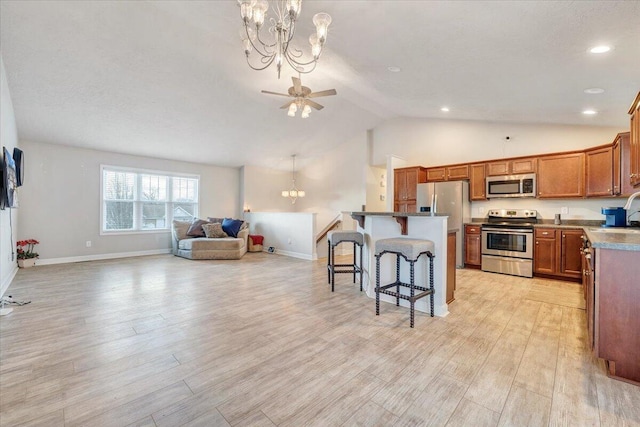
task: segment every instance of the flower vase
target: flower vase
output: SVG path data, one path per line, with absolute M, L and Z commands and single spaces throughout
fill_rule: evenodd
M 29 268 L 34 266 L 36 261 L 36 258 L 29 258 L 25 259 L 18 259 L 18 266 L 21 268 Z

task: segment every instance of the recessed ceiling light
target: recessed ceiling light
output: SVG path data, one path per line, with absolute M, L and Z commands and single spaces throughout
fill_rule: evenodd
M 584 93 L 589 94 L 600 94 L 605 92 L 605 90 L 601 88 L 589 88 L 584 90 Z
M 596 54 L 609 52 L 611 50 L 611 46 L 601 45 L 600 46 L 596 46 L 591 48 L 589 51 L 590 53 L 594 53 Z
M 449 108 L 445 106 L 446 107 L 442 107 L 440 110 L 443 112 L 449 112 L 450 110 Z
M 590 109 L 588 109 L 581 112 L 585 115 L 593 115 L 597 114 L 597 111 Z
M 388 71 L 392 72 L 397 73 L 401 71 L 401 68 L 396 66 L 389 66 L 388 69 Z

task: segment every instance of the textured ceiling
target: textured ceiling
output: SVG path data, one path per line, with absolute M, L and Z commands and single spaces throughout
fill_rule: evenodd
M 260 94 L 261 88 L 284 93 L 291 84 L 289 68 L 278 81 L 274 68 L 258 72 L 247 67 L 239 38 L 240 18 L 236 1 L 0 1 L 0 46 L 12 97 L 20 139 L 229 166 L 253 165 L 287 169 L 290 165 L 289 154 L 298 153 L 300 164 L 394 116 L 426 117 L 505 122 L 616 126 L 628 127 L 627 109 L 640 87 L 640 1 L 496 1 L 304 1 L 297 40 L 306 49 L 313 13 L 327 11 L 333 18 L 326 47 L 317 69 L 301 80 L 314 91 L 336 88 L 339 95 L 318 99 L 326 108 L 307 119 L 291 118 L 280 107 L 287 99 Z M 604 43 L 614 45 L 614 51 L 598 56 L 586 52 L 590 46 Z M 603 95 L 586 95 L 584 88 L 603 87 Z M 600 113 L 589 118 L 580 113 L 585 108 L 594 108 Z M 389 73 L 388 66 L 400 66 L 401 73 Z M 446 115 L 439 110 L 445 104 L 452 110 Z

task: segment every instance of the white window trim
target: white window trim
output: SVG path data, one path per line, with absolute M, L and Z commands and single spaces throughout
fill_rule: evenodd
M 110 165 L 100 164 L 100 214 L 99 235 L 123 235 L 146 234 L 166 234 L 171 232 L 170 224 L 173 218 L 169 218 L 171 210 L 167 210 L 167 228 L 143 230 L 142 229 L 128 230 L 114 230 L 112 231 L 104 229 L 104 170 L 123 172 L 127 172 L 139 174 L 145 174 L 165 176 L 169 178 L 177 177 L 182 178 L 197 179 L 198 185 L 196 199 L 196 207 L 194 217 L 199 216 L 200 198 L 200 175 L 148 169 L 136 168 Z M 136 208 L 137 196 L 139 189 L 140 183 L 138 179 L 134 191 L 135 195 L 134 206 L 134 225 L 135 223 Z M 173 201 L 169 200 L 164 203 L 170 204 Z

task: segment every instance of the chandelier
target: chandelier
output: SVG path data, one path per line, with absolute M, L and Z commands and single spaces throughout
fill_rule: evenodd
M 295 159 L 296 155 L 295 154 L 291 156 L 292 158 L 292 185 L 291 189 L 282 191 L 281 194 L 283 197 L 287 197 L 291 198 L 291 204 L 295 204 L 298 197 L 305 197 L 305 192 L 302 190 L 298 190 L 295 183 L 296 182 L 295 177 Z
M 327 36 L 328 28 L 331 22 L 331 17 L 326 13 L 318 13 L 313 16 L 313 22 L 317 31 L 308 38 L 311 48 L 312 59 L 304 59 L 302 50 L 290 45 L 295 33 L 296 21 L 300 13 L 302 0 L 274 0 L 275 5 L 272 9 L 276 17 L 266 18 L 270 3 L 266 0 L 238 0 L 243 24 L 240 34 L 248 64 L 253 70 L 264 70 L 275 62 L 279 79 L 282 65 L 285 61 L 296 71 L 302 73 L 309 73 L 315 69 Z M 257 65 L 252 64 L 249 57 L 253 49 L 257 52 L 259 60 Z M 266 34 L 260 32 L 268 18 Z

